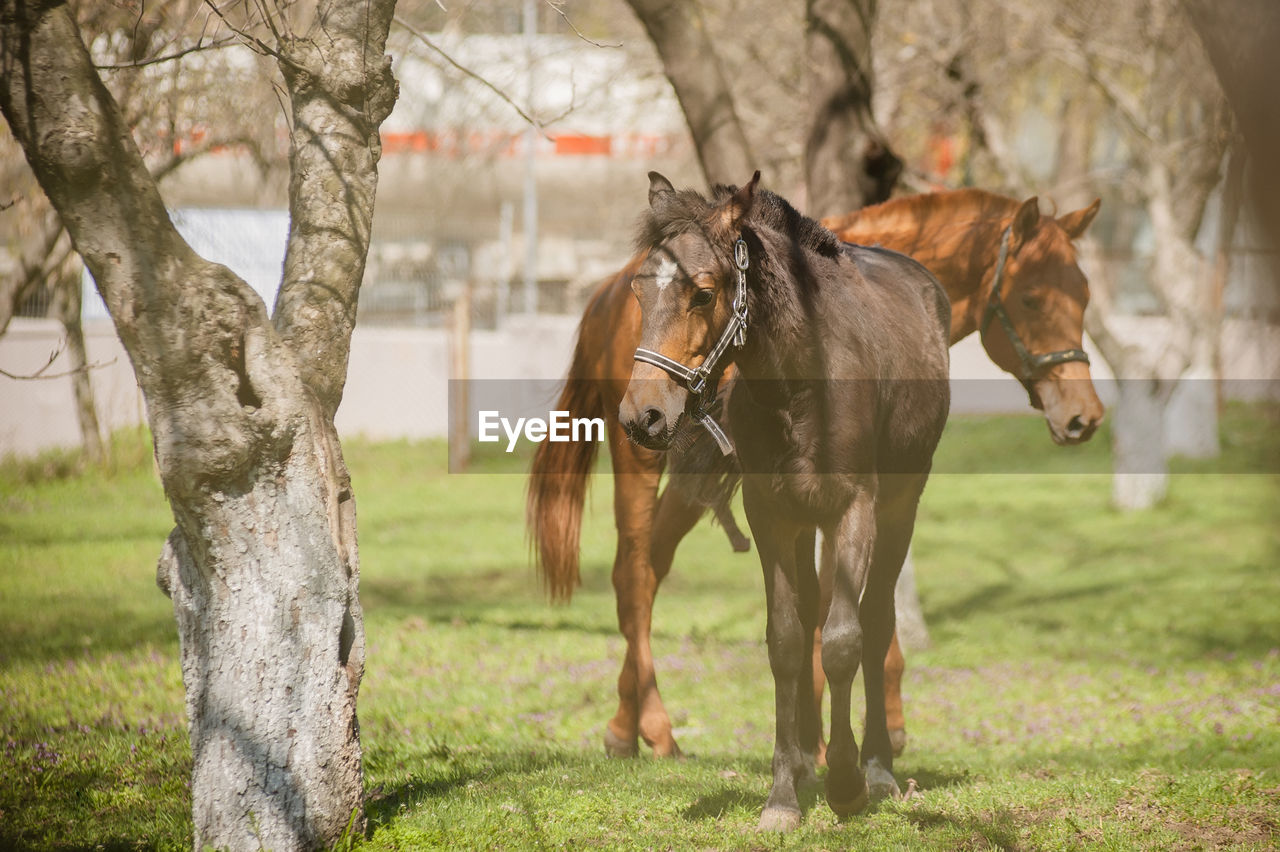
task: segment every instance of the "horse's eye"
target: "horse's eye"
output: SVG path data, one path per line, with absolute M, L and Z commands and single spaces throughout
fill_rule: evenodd
M 715 299 L 715 290 L 710 288 L 700 288 L 695 291 L 691 299 L 691 307 L 700 307 L 709 305 L 713 303 Z
M 1037 293 L 1024 293 L 1021 298 L 1021 302 L 1024 307 L 1030 310 L 1037 311 L 1041 310 L 1044 306 L 1044 300 L 1043 296 Z

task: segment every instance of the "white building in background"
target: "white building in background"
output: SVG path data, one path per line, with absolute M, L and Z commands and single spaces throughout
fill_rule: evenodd
M 284 210 L 221 208 L 210 209 L 180 208 L 170 211 L 171 219 L 179 232 L 196 253 L 208 260 L 225 265 L 249 284 L 263 299 L 270 311 L 281 281 L 289 224 L 289 213 Z M 84 293 L 82 314 L 85 320 L 108 320 L 108 312 L 87 269 L 83 273 Z

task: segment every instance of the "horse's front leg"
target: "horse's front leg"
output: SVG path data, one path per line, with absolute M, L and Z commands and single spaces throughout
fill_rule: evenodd
M 801 582 L 815 583 L 811 570 L 808 577 L 797 576 L 795 546 L 801 530 L 792 525 L 779 524 L 764 495 L 753 495 L 754 489 L 744 489 L 748 521 L 760 555 L 766 593 L 767 619 L 766 633 L 769 658 L 775 686 L 775 746 L 772 764 L 773 780 L 770 795 L 759 822 L 760 830 L 788 831 L 798 827 L 801 816 L 796 784 L 812 771 L 812 754 L 805 751 L 801 735 L 800 703 L 809 701 L 805 671 L 808 666 L 805 618 L 801 616 L 801 602 L 809 593 L 816 597 L 816 590 L 807 593 L 801 589 Z
M 657 757 L 679 755 L 679 750 L 672 735 L 670 720 L 658 691 L 650 638 L 652 608 L 658 582 L 651 561 L 651 543 L 662 458 L 657 454 L 637 447 L 627 440 L 618 426 L 614 423 L 610 433 L 615 491 L 614 507 L 618 541 L 612 577 L 615 593 L 619 628 L 627 643 L 627 650 L 618 682 L 619 707 L 607 726 L 604 737 L 606 753 L 617 758 L 638 755 L 638 741 L 641 736 Z
M 867 581 L 876 535 L 875 512 L 875 480 L 869 477 L 861 486 L 849 509 L 833 528 L 824 530 L 824 535 L 833 539 L 835 551 L 830 605 L 822 632 L 822 664 L 831 687 L 831 732 L 826 754 L 828 769 L 826 780 L 826 798 L 833 811 L 841 818 L 862 810 L 869 801 L 867 784 L 860 765 L 859 752 L 851 727 L 851 688 L 864 653 L 863 625 L 859 613 L 859 601 Z

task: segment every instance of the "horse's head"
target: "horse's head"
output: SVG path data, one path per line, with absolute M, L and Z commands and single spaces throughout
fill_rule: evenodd
M 1076 262 L 1072 241 L 1082 235 L 1097 213 L 1101 201 L 1057 218 L 1041 216 L 1035 196 L 1021 204 L 1002 238 L 1008 243 L 1003 262 L 992 269 L 983 292 L 989 294 L 986 300 L 976 300 L 973 308 L 984 347 L 995 364 L 1019 378 L 1028 392 L 1032 406 L 1043 411 L 1055 443 L 1074 444 L 1089 440 L 1104 416 L 1104 408 L 1092 384 L 1087 358 L 1082 349 L 1084 313 L 1089 297 L 1088 282 Z
M 638 243 L 646 257 L 631 282 L 641 310 L 640 346 L 630 380 L 619 409 L 619 421 L 633 442 L 650 449 L 665 450 L 670 446 L 686 412 L 703 389 L 713 387 L 729 358 L 723 341 L 733 319 L 739 280 L 734 255 L 739 226 L 752 205 L 759 172 L 748 184 L 715 204 L 693 191 L 676 191 L 664 176 L 650 172 L 649 209 L 642 219 Z

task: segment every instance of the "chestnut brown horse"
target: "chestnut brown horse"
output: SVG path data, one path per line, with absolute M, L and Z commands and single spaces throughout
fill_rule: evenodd
M 704 416 L 716 382 L 731 361 L 738 371 L 726 411 L 741 468 L 744 506 L 765 576 L 768 656 L 775 684 L 775 740 L 772 789 L 760 820 L 761 829 L 786 831 L 800 824 L 797 783 L 812 775 L 820 721 L 812 697 L 812 649 L 819 618 L 819 589 L 814 564 L 815 533 L 820 528 L 834 555 L 832 593 L 822 628 L 822 666 L 832 686 L 831 739 L 827 753 L 826 800 L 839 817 L 862 810 L 870 801 L 897 794 L 883 692 L 883 665 L 894 629 L 894 588 L 909 545 L 918 505 L 949 410 L 948 341 L 950 310 L 944 289 L 922 265 L 895 251 L 849 245 L 769 191 L 757 189 L 759 171 L 741 190 L 719 187 L 711 200 L 689 190 L 677 192 L 663 176 L 650 172 L 649 208 L 637 241 L 645 258 L 632 280 L 643 318 L 636 362 L 617 416 L 632 441 L 650 450 L 667 451 L 686 433 L 717 430 Z M 862 752 L 851 729 L 851 688 L 863 661 L 867 716 Z
M 1040 214 L 1037 199 L 1017 200 L 978 190 L 969 189 L 899 198 L 824 222 L 845 242 L 882 246 L 911 255 L 937 276 L 951 300 L 951 344 L 985 326 L 981 339 L 991 360 L 1024 382 L 1032 405 L 1043 410 L 1054 442 L 1069 444 L 1089 439 L 1103 415 L 1086 363 L 1074 360 L 1040 365 L 1029 376 L 1018 350 L 1037 356 L 1080 348 L 1088 285 L 1076 262 L 1072 241 L 1082 235 L 1097 213 L 1099 202 L 1056 218 Z M 619 707 L 603 734 L 607 752 L 617 756 L 635 755 L 641 738 L 657 757 L 680 753 L 659 691 L 649 639 L 654 595 L 671 567 L 676 547 L 705 511 L 704 505 L 676 487 L 657 495 L 664 457 L 629 442 L 616 418 L 639 340 L 640 310 L 630 284 L 645 256 L 637 255 L 621 272 L 601 283 L 585 310 L 567 381 L 556 407 L 578 416 L 606 418 L 612 465 L 617 546 L 612 576 L 620 631 L 628 644 L 618 683 Z M 528 496 L 528 521 L 540 572 L 553 598 L 568 599 L 578 583 L 580 523 L 587 479 L 597 448 L 593 442 L 542 442 L 534 458 Z M 886 659 L 885 688 L 889 729 L 896 747 L 906 740 L 899 686 L 904 662 L 895 637 Z M 1016 348 L 1006 327 L 989 310 L 997 303 L 1020 342 Z

